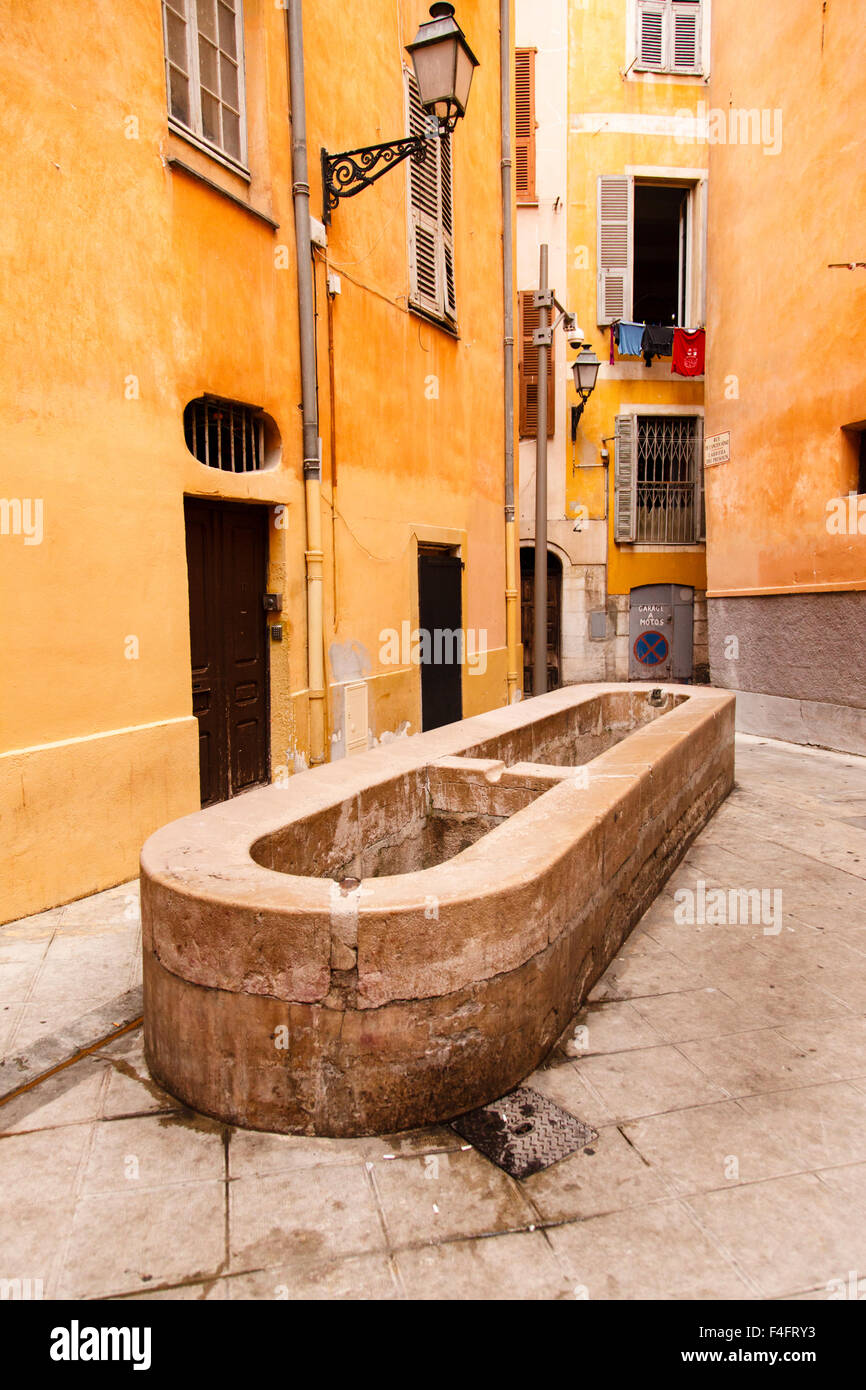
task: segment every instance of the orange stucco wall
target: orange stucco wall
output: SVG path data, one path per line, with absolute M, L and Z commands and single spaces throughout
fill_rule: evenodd
M 0 790 L 4 831 L 0 878 L 0 921 L 132 877 L 141 841 L 155 826 L 198 805 L 197 726 L 192 714 L 183 495 L 265 503 L 274 508 L 268 586 L 283 593 L 284 643 L 270 647 L 272 776 L 292 771 L 308 755 L 304 506 L 288 76 L 284 11 L 269 0 L 246 0 L 244 10 L 250 182 L 168 129 L 160 6 L 155 2 L 68 8 L 53 0 L 40 7 L 1 5 L 0 112 L 7 150 L 2 276 L 2 497 L 42 502 L 42 543 L 0 535 L 4 677 L 0 691 Z M 466 714 L 505 703 L 504 457 L 498 9 L 464 0 L 459 17 L 480 60 L 467 117 L 454 136 L 455 252 L 459 337 L 409 312 L 406 166 L 338 208 L 315 266 L 326 648 L 356 645 L 367 653 L 372 737 L 420 728 L 419 669 L 381 663 L 379 632 L 417 617 L 417 540 L 458 544 L 464 563 L 464 625 L 487 631 L 487 671 L 463 676 Z M 318 153 L 399 137 L 406 131 L 401 62 L 427 7 L 373 0 L 352 17 L 352 45 L 343 8 L 307 0 L 304 17 L 312 211 L 322 216 Z M 206 392 L 261 406 L 276 422 L 283 444 L 276 468 L 230 478 L 200 465 L 185 448 L 181 415 L 187 401 Z M 178 158 L 265 217 L 257 217 L 166 161 Z M 327 269 L 342 277 L 328 316 Z
M 866 313 L 866 270 L 829 269 L 833 263 L 864 260 L 862 6 L 839 0 L 782 0 L 757 6 L 746 0 L 727 0 L 714 25 L 711 105 L 723 111 L 754 110 L 779 123 L 781 149 L 769 154 L 757 143 L 710 145 L 708 435 L 730 432 L 730 461 L 707 470 L 709 592 L 721 596 L 822 592 L 866 588 L 866 534 L 828 532 L 828 503 L 857 488 L 857 454 L 842 427 L 866 420 L 862 330 Z

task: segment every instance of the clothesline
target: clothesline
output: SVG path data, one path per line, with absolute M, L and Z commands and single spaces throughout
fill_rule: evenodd
M 646 366 L 651 366 L 654 357 L 672 357 L 671 373 L 686 376 L 696 376 L 704 374 L 706 333 L 704 328 L 689 329 L 677 326 L 626 322 L 616 319 L 610 327 L 610 365 L 615 365 L 615 346 L 621 356 L 643 356 Z

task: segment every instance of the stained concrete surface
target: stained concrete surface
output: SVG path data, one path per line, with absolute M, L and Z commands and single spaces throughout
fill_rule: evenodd
M 699 838 L 598 985 L 563 1043 L 529 1081 L 600 1131 L 596 1145 L 522 1182 L 510 1180 L 444 1126 L 383 1138 L 332 1141 L 235 1130 L 187 1112 L 149 1080 L 138 1030 L 131 1031 L 0 1107 L 0 1277 L 42 1279 L 46 1298 L 677 1299 L 832 1297 L 858 1279 L 866 1294 L 866 892 L 866 760 L 739 737 L 737 788 Z M 11 1046 L 44 1016 L 56 1028 L 81 1016 L 81 1001 L 110 1007 L 133 983 L 129 886 L 0 932 L 0 979 Z M 706 897 L 718 888 L 782 891 L 777 923 L 685 923 L 681 889 Z

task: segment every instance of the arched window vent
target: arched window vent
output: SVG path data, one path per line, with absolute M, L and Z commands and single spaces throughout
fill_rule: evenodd
M 208 467 L 235 474 L 259 471 L 276 466 L 279 461 L 281 444 L 279 432 L 273 419 L 262 410 L 236 401 L 206 395 L 188 402 L 183 415 L 184 436 L 188 450 L 201 463 Z

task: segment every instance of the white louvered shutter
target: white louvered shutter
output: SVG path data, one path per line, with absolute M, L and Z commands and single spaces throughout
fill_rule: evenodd
M 409 160 L 410 248 L 411 302 L 436 317 L 456 318 L 456 302 L 453 229 L 452 162 L 451 137 L 439 138 L 436 124 L 423 110 L 414 75 L 408 74 L 410 134 L 429 136 L 426 160 L 419 165 Z
M 671 11 L 670 67 L 677 72 L 696 74 L 702 71 L 701 52 L 701 0 L 673 0 Z
M 667 10 L 670 0 L 638 0 L 637 21 L 637 65 L 641 68 L 653 70 L 663 70 L 666 65 Z
M 598 183 L 598 292 L 597 321 L 600 326 L 608 325 L 619 319 L 629 320 L 631 315 L 633 180 L 627 176 L 600 176 Z
M 698 541 L 706 541 L 705 490 L 704 422 L 702 417 L 696 420 L 694 451 L 696 476 L 695 497 L 695 536 Z
M 615 431 L 614 525 L 614 537 L 617 542 L 634 541 L 636 536 L 637 510 L 637 488 L 636 484 L 637 462 L 637 418 L 631 415 L 616 416 Z

